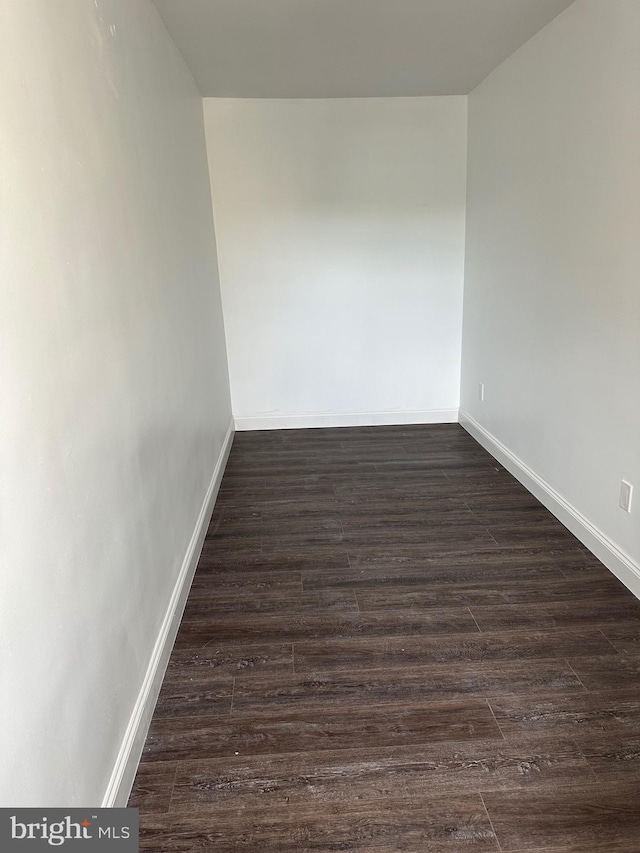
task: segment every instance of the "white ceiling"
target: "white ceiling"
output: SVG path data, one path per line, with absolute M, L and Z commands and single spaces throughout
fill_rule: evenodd
M 499 64 L 574 1 L 570 0 L 153 0 L 197 82 L 203 96 L 292 98 L 432 95 L 467 94 Z

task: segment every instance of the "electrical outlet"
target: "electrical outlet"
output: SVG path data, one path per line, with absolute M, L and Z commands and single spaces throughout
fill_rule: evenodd
M 619 506 L 627 512 L 631 512 L 631 508 L 633 489 L 633 485 L 623 480 L 621 482 Z
M 484 401 L 485 389 L 484 383 L 479 383 L 478 389 L 478 393 L 479 399 L 482 403 Z

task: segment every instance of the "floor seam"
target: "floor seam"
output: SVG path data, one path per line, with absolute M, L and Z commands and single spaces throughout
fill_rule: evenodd
M 484 525 L 482 525 L 482 526 L 491 538 L 495 544 L 499 547 L 503 547 L 501 545 L 492 533 L 488 526 Z
M 568 658 L 562 658 L 563 662 L 568 666 L 578 680 L 580 684 L 585 692 L 590 692 L 577 672 L 573 666 L 570 662 Z
M 569 738 L 569 741 L 574 747 L 578 753 L 584 760 L 594 781 L 599 781 L 600 778 L 591 764 L 589 758 L 586 754 L 584 750 L 577 741 L 573 738 Z
M 483 796 L 482 792 L 478 792 L 481 800 L 490 825 L 495 838 L 496 843 L 499 851 L 502 851 L 503 849 L 501 845 L 496 831 L 494 826 Z
M 174 770 L 173 779 L 171 785 L 171 791 L 168 806 L 167 804 L 166 814 L 169 814 L 171 812 L 171 808 L 173 801 L 175 789 L 175 785 L 177 777 L 177 773 L 179 762 L 176 762 L 176 766 Z
M 601 634 L 604 639 L 608 644 L 614 650 L 616 654 L 621 656 L 622 654 L 612 641 L 606 636 L 602 628 L 598 627 L 596 631 Z
M 485 700 L 493 718 L 496 725 L 502 737 L 505 742 L 508 741 L 498 721 L 493 708 L 489 699 L 485 697 Z
M 470 606 L 467 605 L 466 608 L 469 612 L 475 624 L 478 629 L 479 633 L 484 633 L 481 628 L 475 616 L 472 611 Z

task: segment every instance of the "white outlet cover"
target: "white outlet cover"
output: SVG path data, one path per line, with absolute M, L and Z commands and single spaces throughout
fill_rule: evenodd
M 631 512 L 631 506 L 633 491 L 633 485 L 623 480 L 621 483 L 619 504 L 621 508 L 627 512 Z

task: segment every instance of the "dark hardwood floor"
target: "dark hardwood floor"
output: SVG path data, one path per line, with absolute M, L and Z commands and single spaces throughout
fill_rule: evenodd
M 169 853 L 337 853 L 459 853 L 464 850 L 527 853 L 640 853 L 640 603 L 552 516 L 458 425 L 438 425 L 237 433 L 184 617 L 154 716 L 130 803 L 141 811 L 141 849 Z

